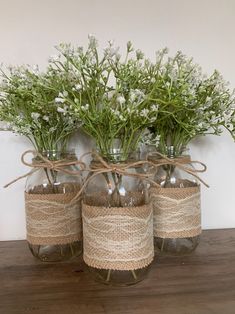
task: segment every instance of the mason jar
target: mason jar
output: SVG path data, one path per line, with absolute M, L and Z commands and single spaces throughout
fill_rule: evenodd
M 154 225 L 154 244 L 156 253 L 160 254 L 181 255 L 188 254 L 194 251 L 199 243 L 201 231 L 201 216 L 200 193 L 200 186 L 193 173 L 194 168 L 191 162 L 191 157 L 185 151 L 181 154 L 176 154 L 173 146 L 168 149 L 168 160 L 153 152 L 149 154 L 149 160 L 154 162 L 156 166 L 154 180 L 159 187 L 152 187 L 150 191 L 151 201 L 153 207 Z
M 104 158 L 107 168 L 95 156 L 92 161 L 90 166 L 95 172 L 91 171 L 92 176 L 88 183 L 84 195 L 82 209 L 84 249 L 83 256 L 88 268 L 94 279 L 105 284 L 118 285 L 131 285 L 145 279 L 150 268 L 154 255 L 152 209 L 149 203 L 148 187 L 137 174 L 141 172 L 141 167 L 131 166 L 134 161 L 133 159 L 123 160 L 122 155 L 119 151 L 118 153 L 109 154 L 109 159 Z M 128 163 L 128 170 L 125 168 Z
M 44 262 L 50 262 L 63 261 L 79 255 L 82 251 L 82 233 L 81 210 L 81 200 L 75 198 L 80 189 L 81 183 L 81 178 L 76 163 L 77 159 L 74 151 L 65 152 L 57 151 L 45 151 L 41 155 L 52 163 L 62 163 L 63 165 L 59 168 L 54 169 L 48 166 L 48 164 L 38 156 L 33 159 L 32 163 L 40 166 L 27 178 L 25 192 L 26 226 L 28 244 L 33 256 Z

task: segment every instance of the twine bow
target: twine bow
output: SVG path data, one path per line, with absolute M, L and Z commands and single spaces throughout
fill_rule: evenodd
M 138 161 L 123 163 L 109 163 L 104 160 L 101 156 L 94 151 L 93 152 L 89 152 L 82 155 L 81 160 L 85 157 L 85 156 L 90 155 L 93 157 L 95 157 L 96 161 L 92 166 L 85 170 L 93 174 L 87 177 L 84 183 L 78 193 L 75 197 L 74 200 L 76 200 L 82 193 L 90 181 L 95 177 L 100 174 L 103 174 L 111 172 L 119 174 L 142 179 L 143 181 L 145 180 L 155 186 L 160 187 L 160 185 L 151 179 L 150 178 L 150 174 L 145 172 L 146 173 L 132 173 L 128 171 L 128 170 L 132 168 L 136 168 L 145 165 L 153 165 L 151 161 L 145 160 Z
M 4 186 L 4 188 L 6 188 L 19 180 L 25 178 L 43 168 L 60 172 L 71 175 L 76 176 L 80 174 L 80 170 L 70 170 L 65 168 L 65 167 L 74 165 L 78 165 L 81 167 L 81 171 L 85 169 L 85 163 L 82 162 L 78 160 L 73 160 L 69 161 L 66 159 L 59 160 L 53 161 L 48 159 L 38 152 L 31 150 L 27 150 L 22 154 L 21 158 L 21 162 L 25 165 L 34 169 L 25 174 L 13 180 Z M 29 163 L 25 160 L 25 156 L 29 154 L 33 154 L 34 157 L 34 161 Z M 37 161 L 35 158 L 38 157 L 40 161 Z
M 203 163 L 199 161 L 191 161 L 190 157 L 180 158 L 169 158 L 166 156 L 156 151 L 155 155 L 161 157 L 160 159 L 156 160 L 151 159 L 148 155 L 147 160 L 152 163 L 153 166 L 157 168 L 161 166 L 168 165 L 176 166 L 180 169 L 189 174 L 190 174 L 196 178 L 207 187 L 209 187 L 209 185 L 198 176 L 197 173 L 202 173 L 206 171 L 207 170 L 207 166 Z M 203 167 L 201 168 L 203 169 L 190 168 L 184 165 L 190 164 L 197 164 Z

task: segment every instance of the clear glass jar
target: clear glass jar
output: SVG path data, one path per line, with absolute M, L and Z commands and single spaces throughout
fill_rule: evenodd
M 81 186 L 81 178 L 79 174 L 75 175 L 47 168 L 42 167 L 27 178 L 25 192 L 26 221 L 27 237 L 28 244 L 33 256 L 44 262 L 48 262 L 63 261 L 79 255 L 82 251 L 82 233 L 81 210 L 81 200 L 73 201 Z M 53 162 L 63 160 L 63 162 L 77 161 L 74 151 L 65 152 L 55 151 L 47 151 L 42 153 L 44 157 Z M 78 171 L 77 165 L 66 165 L 61 168 L 70 171 Z M 33 158 L 33 163 L 45 163 L 40 157 Z
M 167 163 L 157 167 L 155 173 L 154 180 L 161 188 L 151 188 L 151 197 L 153 206 L 154 218 L 154 244 L 156 253 L 160 254 L 179 255 L 189 254 L 195 250 L 200 241 L 201 225 L 200 196 L 200 186 L 197 179 L 191 174 L 186 172 L 180 167 Z M 174 147 L 172 145 L 168 150 L 168 155 L 167 157 L 182 165 L 188 169 L 194 169 L 191 163 L 191 157 L 184 152 L 179 157 L 175 153 Z M 160 156 L 155 153 L 149 153 L 149 159 L 155 162 L 160 163 L 165 162 Z
M 84 260 L 87 265 L 90 272 L 95 280 L 106 284 L 117 285 L 132 285 L 144 279 L 148 272 L 154 255 L 152 221 L 152 209 L 149 203 L 149 199 L 147 185 L 138 177 L 119 173 L 115 170 L 111 170 L 104 173 L 98 174 L 90 180 L 86 188 L 83 198 L 83 230 Z M 117 168 L 135 160 L 123 161 L 120 153 L 115 153 L 111 155 L 112 162 L 106 160 L 110 167 Z M 91 167 L 96 169 L 104 167 L 96 160 L 91 161 Z M 127 170 L 134 175 L 142 170 L 134 167 Z

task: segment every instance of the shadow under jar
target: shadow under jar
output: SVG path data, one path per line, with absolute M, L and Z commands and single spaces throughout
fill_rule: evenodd
M 109 172 L 103 173 L 96 176 L 90 180 L 86 188 L 83 199 L 82 214 L 83 219 L 84 259 L 90 272 L 95 280 L 107 284 L 122 286 L 135 284 L 141 280 L 145 279 L 153 259 L 154 252 L 153 241 L 153 232 L 152 209 L 149 203 L 148 192 L 146 184 L 138 177 L 121 174 L 114 170 Z M 110 167 L 121 167 L 128 163 L 133 161 L 122 161 L 119 154 L 112 154 L 112 160 L 106 160 Z M 96 160 L 91 161 L 91 168 L 98 169 L 104 167 Z M 135 174 L 143 170 L 135 168 L 129 168 L 128 172 Z
M 65 261 L 82 253 L 82 233 L 81 210 L 81 200 L 73 200 L 81 187 L 81 178 L 79 174 L 75 175 L 69 174 L 62 171 L 58 171 L 42 166 L 40 169 L 30 175 L 26 181 L 25 196 L 26 222 L 27 238 L 28 244 L 33 256 L 44 262 L 52 262 Z M 63 161 L 63 163 L 72 163 L 77 161 L 74 151 L 67 152 L 53 151 L 42 152 L 42 156 L 53 162 Z M 79 171 L 76 164 L 71 165 L 65 165 L 61 168 L 73 172 Z M 39 156 L 33 159 L 34 164 L 40 164 L 45 163 Z
M 157 167 L 154 179 L 155 182 L 159 184 L 160 188 L 152 187 L 150 192 L 152 205 L 153 205 L 154 227 L 154 245 L 156 253 L 160 254 L 177 255 L 184 255 L 192 253 L 196 248 L 200 241 L 201 225 L 200 189 L 200 186 L 194 176 L 186 172 L 176 165 L 169 163 L 160 157 L 155 153 L 151 153 L 149 159 L 153 161 L 156 164 L 167 163 Z M 178 156 L 175 155 L 173 146 L 170 150 L 170 152 L 167 157 L 189 169 L 193 169 L 190 156 L 185 154 Z

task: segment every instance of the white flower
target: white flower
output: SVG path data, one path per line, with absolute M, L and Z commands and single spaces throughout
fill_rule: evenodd
M 48 122 L 49 120 L 49 116 L 44 115 L 43 117 L 43 121 L 44 120 Z
M 37 121 L 40 116 L 40 114 L 35 112 L 32 112 L 31 115 L 32 119 L 36 121 L 36 119 Z
M 4 92 L 0 92 L 0 98 L 4 99 L 7 95 L 8 94 Z
M 84 105 L 86 106 L 81 106 L 81 109 L 85 111 L 87 111 L 89 108 L 89 104 Z
M 67 109 L 66 111 L 66 108 L 58 107 L 57 110 L 58 113 L 66 113 Z
M 145 117 L 147 118 L 149 113 L 149 110 L 145 108 L 146 109 L 142 109 L 140 112 L 140 116 Z
M 40 74 L 39 73 L 39 66 L 37 65 L 33 65 L 31 69 L 32 73 L 36 75 Z
M 59 60 L 59 56 L 57 55 L 52 55 L 50 56 L 48 61 L 51 62 L 55 62 Z
M 120 114 L 119 113 L 119 118 L 121 121 L 125 121 L 126 120 L 124 116 Z
M 75 90 L 80 91 L 82 89 L 82 85 L 80 84 L 76 84 L 74 88 Z
M 125 101 L 126 101 L 124 96 L 118 96 L 117 98 L 117 102 L 121 105 L 125 103 Z
M 56 103 L 64 103 L 66 100 L 65 99 L 60 97 L 56 97 L 55 100 Z
M 104 49 L 104 54 L 107 58 L 111 58 L 115 56 L 117 58 L 115 59 L 120 59 L 120 56 L 118 52 L 119 51 L 119 47 L 116 48 L 110 47 Z
M 130 92 L 129 96 L 130 102 L 135 103 L 133 102 L 139 103 L 145 98 L 145 94 L 140 90 L 138 89 L 134 89 L 136 90 L 130 90 Z
M 154 112 L 158 111 L 159 106 L 157 104 L 153 104 L 152 106 L 151 104 L 151 110 Z
M 98 42 L 94 35 L 90 34 L 88 36 L 89 43 L 88 46 L 90 49 L 94 49 L 98 46 Z
M 153 117 L 148 120 L 152 123 L 156 121 L 157 119 L 157 117 Z
M 106 93 L 106 95 L 107 99 L 110 100 L 112 99 L 115 93 L 115 91 L 113 90 Z
M 55 127 L 51 127 L 49 130 L 50 133 L 52 133 L 56 131 L 58 129 Z

